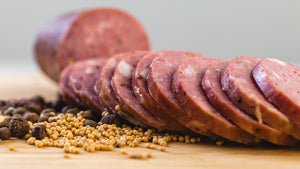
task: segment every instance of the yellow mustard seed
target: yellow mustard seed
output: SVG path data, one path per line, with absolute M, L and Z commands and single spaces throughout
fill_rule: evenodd
M 41 148 L 45 145 L 44 144 L 42 141 L 36 140 L 35 143 L 36 147 Z
M 15 146 L 14 147 L 13 145 L 9 147 L 9 151 L 15 151 L 15 149 L 16 151 Z
M 129 158 L 137 158 L 137 154 L 135 153 L 130 153 L 129 156 Z
M 166 147 L 160 147 L 160 149 L 159 150 L 163 152 L 167 151 L 166 150 Z
M 149 158 L 152 158 L 153 156 L 154 155 L 150 152 L 149 152 L 145 155 Z
M 167 142 L 165 141 L 161 141 L 159 144 L 162 146 L 167 146 Z
M 153 144 L 149 147 L 152 149 L 156 149 L 156 146 L 157 145 Z
M 30 137 L 27 141 L 28 144 L 30 145 L 34 145 L 36 140 L 36 138 L 34 137 Z
M 145 146 L 145 148 L 150 148 L 151 146 L 151 144 L 150 143 L 146 143 Z
M 76 154 L 76 147 L 72 146 L 70 147 L 69 148 L 69 152 L 72 154 Z
M 70 157 L 70 155 L 68 154 L 64 154 L 64 158 L 69 159 Z
M 63 149 L 65 153 L 69 153 L 69 149 L 71 148 L 67 146 L 66 145 Z
M 224 142 L 225 141 L 220 140 L 218 141 L 216 141 L 216 145 L 218 146 L 222 146 Z
M 95 152 L 95 145 L 90 145 L 89 147 L 88 145 L 87 151 L 90 152 Z
M 191 138 L 190 141 L 192 143 L 196 143 L 196 139 L 195 138 Z
M 108 151 L 112 151 L 114 149 L 113 145 L 108 145 L 107 148 Z
M 127 149 L 122 149 L 121 152 L 123 155 L 127 155 L 128 154 Z
M 108 148 L 108 146 L 103 144 L 101 146 L 101 150 L 102 150 L 106 151 Z
M 185 140 L 183 136 L 181 136 L 177 139 L 179 140 L 177 141 L 184 142 L 184 140 Z
M 116 111 L 119 111 L 121 109 L 120 105 L 116 105 L 115 108 Z

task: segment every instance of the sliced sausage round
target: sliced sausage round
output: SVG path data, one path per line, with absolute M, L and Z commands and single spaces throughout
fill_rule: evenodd
M 210 131 L 202 124 L 185 115 L 183 111 L 175 97 L 172 90 L 172 79 L 175 72 L 180 64 L 187 59 L 191 57 L 204 57 L 198 54 L 188 52 L 180 51 L 164 51 L 159 53 L 159 56 L 154 59 L 151 66 L 150 72 L 149 72 L 147 81 L 148 87 L 150 93 L 154 99 L 165 112 L 172 117 L 176 119 L 182 124 L 187 127 L 200 134 L 212 137 L 216 137 L 217 136 Z
M 292 135 L 300 140 L 299 133 L 299 127 L 295 126 L 288 118 L 273 105 L 269 102 L 266 99 L 260 91 L 255 82 L 252 76 L 252 71 L 255 66 L 260 62 L 260 59 L 254 57 L 246 56 L 241 56 L 232 60 L 223 73 L 221 79 L 222 88 L 227 94 L 234 104 L 246 113 L 257 119 L 261 123 L 265 123 L 281 132 Z
M 90 60 L 79 61 L 73 64 L 73 67 L 69 75 L 69 85 L 71 89 L 75 95 L 77 99 L 77 105 L 79 105 L 84 106 L 83 101 L 80 96 L 82 85 L 83 76 L 85 72 L 85 70 L 89 68 L 89 67 L 97 64 L 97 61 L 94 59 L 88 59 Z
M 274 129 L 266 124 L 260 123 L 255 119 L 239 109 L 235 106 L 222 89 L 221 82 L 221 75 L 226 67 L 228 66 L 229 62 L 227 61 L 220 61 L 222 62 L 217 62 L 211 65 L 206 71 L 202 80 L 202 86 L 211 104 L 224 116 L 233 122 L 237 125 L 242 129 L 260 138 L 270 142 L 274 144 L 281 145 L 294 145 L 298 143 L 288 135 L 278 131 L 278 130 Z
M 69 65 L 63 70 L 60 76 L 60 81 L 59 86 L 62 96 L 63 100 L 65 101 L 67 105 L 71 106 L 76 105 L 80 102 L 73 91 L 72 90 L 69 83 L 69 76 L 71 71 L 73 67 L 73 65 Z
M 112 8 L 98 8 L 82 11 L 69 13 L 59 18 L 51 24 L 39 34 L 35 44 L 35 53 L 36 59 L 43 71 L 54 80 L 58 81 L 60 73 L 64 67 L 73 62 L 80 60 L 97 57 L 106 58 L 110 57 L 117 53 L 135 50 L 149 50 L 150 47 L 147 35 L 143 27 L 134 17 L 123 11 Z
M 224 118 L 210 103 L 207 98 L 201 86 L 201 82 L 203 75 L 211 63 L 218 62 L 218 60 L 205 58 L 206 57 L 193 57 L 195 58 L 190 58 L 180 64 L 173 77 L 172 87 L 179 104 L 183 109 L 184 115 L 192 119 L 196 122 L 203 124 L 206 128 L 219 135 L 229 140 L 240 143 L 247 144 L 254 144 L 260 141 L 256 137 L 244 131 Z
M 120 104 L 114 92 L 112 85 L 112 78 L 116 67 L 119 62 L 126 57 L 132 54 L 134 52 L 124 52 L 126 53 L 121 53 L 116 55 L 108 60 L 104 66 L 99 77 L 98 78 L 94 87 L 100 98 L 103 102 L 102 102 L 107 111 L 109 111 L 117 114 L 122 118 L 133 124 L 143 127 L 147 127 L 148 126 L 144 124 L 138 120 L 133 116 L 129 113 L 121 109 L 116 109 L 116 106 Z
M 80 93 L 80 97 L 83 103 L 86 107 L 88 107 L 93 110 L 99 114 L 100 114 L 104 111 L 104 107 L 97 93 L 95 92 L 94 87 L 97 79 L 100 74 L 103 67 L 106 62 L 106 59 L 98 58 L 100 59 L 95 59 L 95 63 L 92 65 L 91 65 L 86 69 L 85 70 L 83 75 Z
M 150 68 L 150 66 L 152 62 L 155 57 L 159 56 L 159 52 L 149 52 L 149 53 L 144 56 L 144 57 L 140 59 L 133 74 L 132 81 L 132 86 L 134 93 L 136 97 L 143 106 L 155 116 L 166 124 L 166 130 L 172 131 L 176 131 L 184 134 L 191 133 L 191 130 L 187 128 L 176 120 L 176 119 L 170 116 L 166 113 L 164 111 L 152 97 L 149 92 L 148 89 L 147 82 L 147 78 Z
M 122 60 L 120 61 L 115 70 L 112 79 L 112 85 L 115 93 L 120 103 L 121 109 L 122 109 L 127 112 L 128 112 L 137 119 L 150 126 L 156 128 L 160 130 L 165 130 L 166 126 L 166 125 L 157 118 L 143 107 L 134 95 L 131 83 L 132 73 L 133 73 L 136 66 L 139 61 L 147 52 L 142 51 L 138 51 L 126 57 Z
M 254 68 L 252 72 L 254 78 L 258 86 L 268 100 L 277 106 L 283 113 L 289 117 L 289 119 L 299 125 L 300 125 L 300 82 L 300 68 L 296 66 L 290 64 L 273 58 L 266 58 L 261 60 Z

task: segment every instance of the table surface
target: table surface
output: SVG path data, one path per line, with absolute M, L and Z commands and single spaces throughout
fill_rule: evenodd
M 300 168 L 300 148 L 291 148 L 271 146 L 249 147 L 238 145 L 228 145 L 218 146 L 208 143 L 189 144 L 179 143 L 170 143 L 167 148 L 167 152 L 161 152 L 157 150 L 150 150 L 142 147 L 132 148 L 125 148 L 130 152 L 139 152 L 143 153 L 152 152 L 153 158 L 144 160 L 130 159 L 126 156 L 121 154 L 121 149 L 115 149 L 111 152 L 100 151 L 95 153 L 91 153 L 83 152 L 77 155 L 70 155 L 71 159 L 65 159 L 64 154 L 62 149 L 49 147 L 39 149 L 34 146 L 27 145 L 25 140 L 20 140 L 15 139 L 6 141 L 0 141 L 0 164 L 1 168 L 17 169 L 33 169 L 37 168 L 41 169 L 66 168 L 88 168 L 92 169 L 101 168 L 120 168 L 124 169 L 131 168 L 194 168 L 217 169 L 221 168 L 228 169 L 240 168 L 245 169 L 261 168 L 265 169 Z M 31 75 L 13 76 L 7 76 L 1 75 L 0 92 L 0 99 L 22 98 L 32 96 L 36 94 L 40 94 L 50 100 L 55 98 L 57 91 L 57 85 L 45 77 L 38 74 L 29 74 Z M 15 146 L 16 151 L 9 151 L 9 146 Z

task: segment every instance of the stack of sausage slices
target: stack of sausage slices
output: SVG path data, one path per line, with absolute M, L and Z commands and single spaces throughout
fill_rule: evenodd
M 162 131 L 172 131 L 185 134 L 202 135 L 214 138 L 220 136 L 234 142 L 246 144 L 256 144 L 263 140 L 279 145 L 290 146 L 299 145 L 300 135 L 300 68 L 276 59 L 270 58 L 261 59 L 248 56 L 237 57 L 230 61 L 224 61 L 206 57 L 196 53 L 181 51 L 135 51 L 118 54 L 108 59 L 93 59 L 75 62 L 64 69 L 60 77 L 60 88 L 64 99 L 69 105 L 78 106 L 91 109 L 97 112 L 108 111 L 116 114 L 130 123 L 143 127 L 152 127 Z

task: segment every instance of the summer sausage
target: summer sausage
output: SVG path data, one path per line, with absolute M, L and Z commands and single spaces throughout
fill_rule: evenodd
M 254 57 L 246 56 L 240 56 L 233 59 L 224 71 L 222 75 L 221 80 L 222 87 L 234 104 L 246 113 L 257 119 L 259 123 L 265 123 L 276 129 L 281 132 L 288 134 L 290 134 L 294 137 L 300 139 L 299 131 L 299 127 L 295 125 L 281 112 L 273 105 L 269 102 L 266 99 L 260 91 L 255 82 L 253 78 L 251 73 L 253 69 L 260 61 L 260 59 Z
M 244 131 L 224 118 L 209 102 L 201 86 L 201 81 L 204 73 L 211 63 L 218 62 L 218 60 L 205 58 L 206 57 L 193 57 L 195 58 L 190 58 L 180 64 L 173 77 L 172 85 L 175 97 L 177 98 L 178 102 L 183 109 L 184 115 L 204 125 L 208 129 L 217 134 L 229 140 L 245 144 L 254 144 L 260 141 L 256 137 Z
M 222 89 L 221 82 L 221 75 L 226 67 L 227 67 L 230 61 L 221 61 L 212 64 L 206 71 L 202 80 L 202 86 L 210 102 L 222 115 L 230 120 L 237 125 L 242 129 L 262 139 L 264 139 L 274 144 L 281 145 L 295 145 L 295 141 L 288 135 L 281 132 L 265 124 L 259 122 L 236 107 L 228 97 Z
M 134 50 L 149 50 L 150 48 L 149 41 L 145 31 L 141 24 L 133 17 L 127 13 L 118 9 L 108 8 L 96 8 L 98 9 L 93 9 L 69 13 L 59 18 L 47 27 L 38 35 L 34 49 L 36 59 L 42 70 L 50 77 L 58 82 L 60 73 L 67 65 L 76 61 L 95 57 L 108 58 L 117 53 Z
M 165 130 L 166 126 L 166 124 L 162 123 L 159 119 L 154 116 L 144 108 L 136 98 L 133 92 L 132 86 L 131 83 L 132 74 L 136 66 L 139 61 L 147 52 L 141 51 L 136 51 L 136 52 L 126 57 L 120 61 L 115 70 L 112 79 L 112 86 L 120 104 L 121 109 L 129 113 L 133 116 L 138 120 L 148 125 L 149 126 L 156 128 L 160 130 Z
M 87 60 L 79 61 L 73 64 L 73 67 L 69 75 L 69 85 L 71 89 L 75 95 L 77 103 L 77 105 L 83 106 L 84 105 L 80 95 L 82 86 L 83 76 L 85 72 L 85 70 L 92 66 L 97 64 L 97 61 L 94 59 L 89 59 Z
M 121 53 L 114 56 L 107 61 L 105 65 L 104 65 L 99 77 L 97 79 L 95 86 L 95 92 L 98 93 L 99 99 L 101 99 L 104 107 L 105 107 L 107 111 L 112 112 L 119 115 L 122 118 L 133 124 L 143 127 L 147 127 L 148 126 L 142 123 L 129 113 L 124 111 L 121 109 L 116 109 L 116 106 L 120 105 L 120 103 L 117 98 L 113 89 L 112 84 L 112 78 L 116 67 L 119 62 L 126 57 L 134 53 L 135 52 L 124 52 L 126 53 Z
M 299 125 L 300 125 L 300 68 L 296 66 L 290 64 L 276 59 L 270 58 L 265 58 L 260 61 L 254 68 L 252 72 L 254 78 L 256 83 L 267 99 L 278 107 L 285 115 L 289 117 L 290 120 Z
M 152 97 L 149 92 L 148 89 L 147 82 L 147 78 L 150 68 L 150 66 L 152 62 L 155 57 L 159 56 L 159 52 L 150 52 L 144 56 L 138 63 L 132 76 L 132 86 L 134 93 L 136 97 L 143 106 L 150 112 L 166 124 L 166 130 L 171 131 L 175 131 L 186 134 L 192 132 L 192 131 L 184 126 L 180 123 L 174 118 L 170 116 L 166 113 L 164 111 Z
M 180 64 L 187 59 L 191 57 L 204 57 L 198 54 L 188 52 L 178 51 L 164 51 L 159 53 L 159 56 L 154 59 L 147 79 L 148 87 L 150 93 L 154 99 L 168 115 L 178 120 L 182 124 L 187 127 L 200 134 L 212 137 L 216 137 L 216 135 L 210 131 L 202 124 L 185 115 L 182 108 L 180 107 L 178 102 L 175 97 L 172 90 L 172 79 L 175 72 Z
M 63 100 L 65 101 L 67 105 L 78 105 L 79 101 L 80 102 L 76 96 L 73 92 L 69 84 L 69 76 L 71 71 L 73 67 L 73 65 L 69 65 L 63 70 L 60 76 L 60 80 L 59 87 Z
M 102 113 L 105 110 L 101 100 L 96 92 L 95 93 L 94 87 L 97 79 L 100 74 L 103 67 L 106 62 L 106 59 L 98 58 L 100 59 L 95 59 L 95 63 L 87 68 L 84 72 L 82 80 L 81 88 L 80 93 L 80 97 L 83 103 L 86 107 L 88 107 L 98 113 Z

